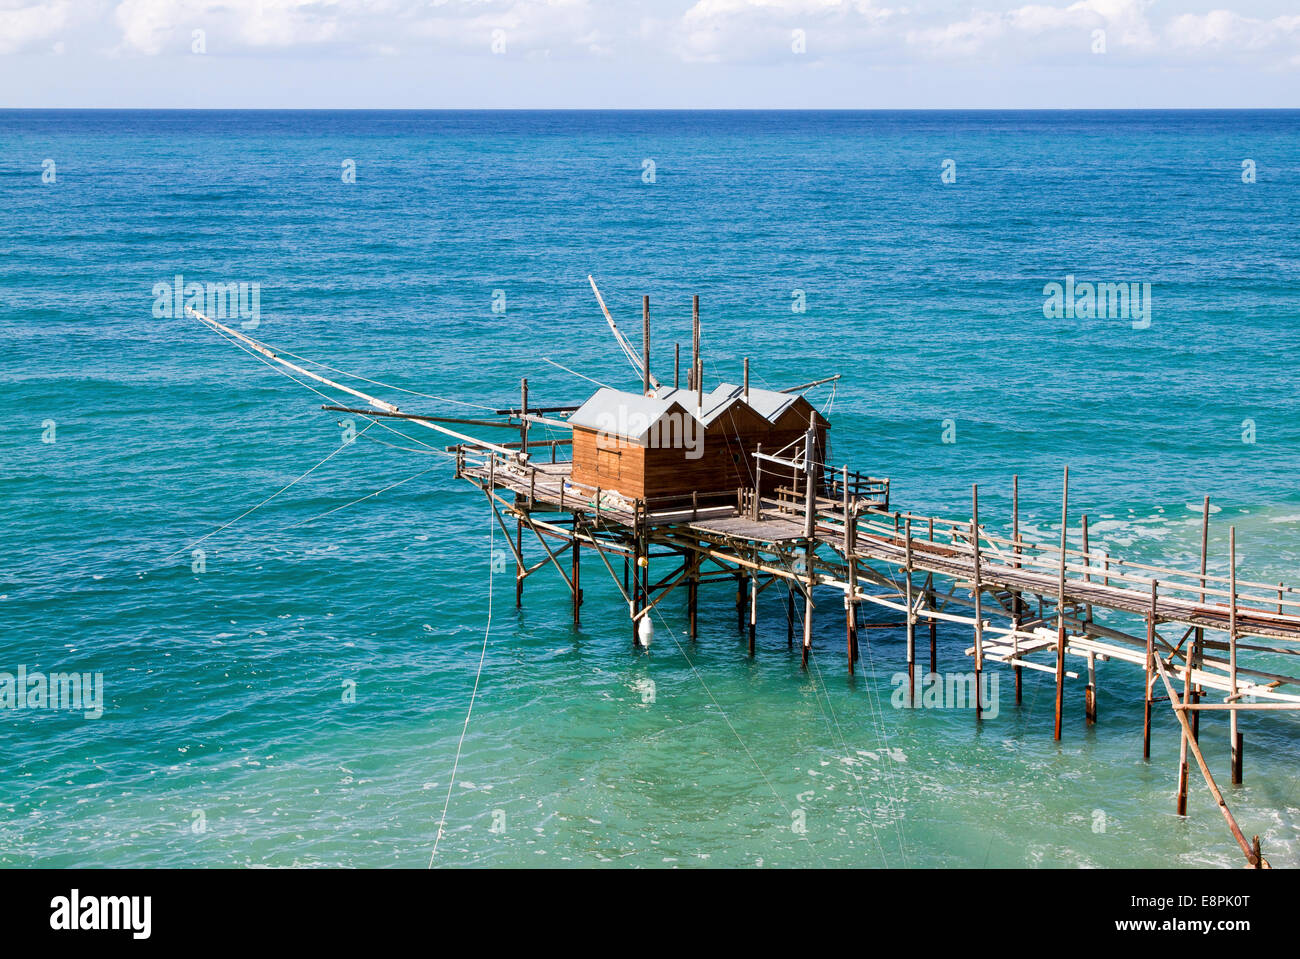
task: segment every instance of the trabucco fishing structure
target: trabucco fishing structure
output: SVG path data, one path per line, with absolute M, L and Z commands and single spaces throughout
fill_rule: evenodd
M 1038 543 L 1021 537 L 1017 479 L 1013 478 L 1010 527 L 996 533 L 980 520 L 978 487 L 971 487 L 971 516 L 953 520 L 891 509 L 891 483 L 829 462 L 829 422 L 802 394 L 838 375 L 777 391 L 751 387 L 747 357 L 741 384 L 720 382 L 706 391 L 700 339 L 699 298 L 694 296 L 691 356 L 684 385 L 677 345 L 671 387 L 651 372 L 649 297 L 642 299 L 642 344 L 638 355 L 590 282 L 615 341 L 641 379 L 637 392 L 602 387 L 580 406 L 535 406 L 523 379 L 519 406 L 493 410 L 490 420 L 414 413 L 320 374 L 311 365 L 371 384 L 376 382 L 280 351 L 188 308 L 205 326 L 302 384 L 301 376 L 367 405 L 330 402 L 321 409 L 380 420 L 402 420 L 441 433 L 455 442 L 440 449 L 455 460 L 455 476 L 483 491 L 515 562 L 515 601 L 520 606 L 526 579 L 546 567 L 556 570 L 570 592 L 575 628 L 583 606 L 581 551 L 590 549 L 627 602 L 633 649 L 652 643 L 651 613 L 683 584 L 691 641 L 697 638 L 699 589 L 712 581 L 735 582 L 738 624 L 754 657 L 760 593 L 784 592 L 788 649 L 795 644 L 796 603 L 802 603 L 801 662 L 807 669 L 815 612 L 843 608 L 847 670 L 858 666 L 862 606 L 876 606 L 902 617 L 870 628 L 905 629 L 909 706 L 917 697 L 918 625 L 928 627 L 928 672 L 937 673 L 937 623 L 970 626 L 974 643 L 961 652 L 973 662 L 972 713 L 979 723 L 981 675 L 990 665 L 1013 670 L 1016 705 L 1020 705 L 1023 669 L 1044 671 L 1055 678 L 1054 738 L 1060 741 L 1071 660 L 1084 671 L 1083 707 L 1087 724 L 1097 723 L 1096 664 L 1111 660 L 1132 665 L 1143 678 L 1143 758 L 1150 759 L 1153 704 L 1167 701 L 1180 729 L 1175 810 L 1187 815 L 1189 769 L 1193 761 L 1249 866 L 1267 868 L 1257 835 L 1248 839 L 1233 815 L 1200 748 L 1201 716 L 1227 713 L 1231 783 L 1243 782 L 1242 713 L 1300 710 L 1300 678 L 1271 671 L 1269 657 L 1300 655 L 1300 602 L 1293 587 L 1238 579 L 1235 528 L 1230 531 L 1229 575 L 1208 575 L 1209 496 L 1203 501 L 1200 569 L 1191 572 L 1129 561 L 1089 546 L 1087 515 L 1070 528 L 1068 466 L 1063 475 L 1060 540 Z M 518 440 L 491 443 L 451 427 L 517 429 Z M 562 429 L 571 439 L 529 440 L 533 425 Z M 542 548 L 534 560 L 525 557 L 525 529 Z

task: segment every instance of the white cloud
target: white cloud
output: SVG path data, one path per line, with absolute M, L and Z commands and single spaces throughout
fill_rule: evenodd
M 714 62 L 791 56 L 794 30 L 803 31 L 805 55 L 812 60 L 837 52 L 872 50 L 889 35 L 885 26 L 901 12 L 866 0 L 698 0 L 678 20 L 661 31 L 664 43 L 683 60 Z
M 976 11 L 966 20 L 939 27 L 909 31 L 906 39 L 911 45 L 938 55 L 970 56 L 996 46 L 1001 52 L 1014 55 L 1019 51 L 1022 58 L 1074 49 L 1081 52 L 1089 51 L 1092 30 L 1105 30 L 1108 49 L 1121 48 L 1147 49 L 1156 44 L 1156 35 L 1147 18 L 1148 0 L 1080 0 L 1063 7 L 1034 4 L 1000 12 L 984 10 Z
M 1249 60 L 1253 65 L 1293 68 L 1300 64 L 1300 16 L 1262 17 L 1227 9 L 1183 16 L 1163 10 L 1157 0 L 1085 0 L 999 4 L 996 0 L 929 0 L 919 8 L 900 0 L 802 0 L 679 0 L 674 10 L 663 0 L 107 0 L 97 15 L 102 23 L 107 9 L 121 51 L 147 55 L 188 53 L 192 29 L 206 30 L 208 54 L 269 54 L 286 51 L 392 57 L 492 53 L 493 31 L 501 31 L 507 57 L 638 58 L 642 60 L 758 64 L 828 62 L 895 64 L 939 59 L 1039 64 L 1053 57 L 1089 55 L 1093 30 L 1105 30 L 1108 55 L 1168 65 Z M 55 39 L 69 15 L 70 0 L 0 0 L 0 52 Z M 795 30 L 804 32 L 804 54 L 796 58 L 792 43 Z M 1234 0 L 1244 10 L 1272 0 Z
M 330 42 L 341 36 L 340 20 L 359 9 L 355 3 L 338 0 L 124 0 L 114 10 L 114 18 L 121 32 L 123 47 L 129 51 L 153 55 L 166 51 L 181 52 L 188 50 L 193 29 L 203 29 L 208 36 L 209 52 L 216 52 L 224 47 L 249 48 L 308 46 Z
M 603 56 L 613 52 L 618 25 L 617 10 L 599 9 L 587 0 L 435 0 L 432 9 L 425 11 L 412 22 L 412 35 L 435 43 L 443 49 L 450 47 L 468 52 L 491 52 L 496 32 L 506 56 L 523 56 L 556 53 L 581 53 Z
M 71 4 L 66 0 L 49 0 L 51 1 L 27 5 L 8 2 L 0 4 L 0 54 L 15 53 L 59 34 L 68 23 Z
M 963 56 L 973 54 L 995 41 L 999 40 L 1009 32 L 1010 26 L 1006 18 L 1001 15 L 986 11 L 973 11 L 969 19 L 936 27 L 908 31 L 905 35 L 907 43 L 939 55 L 954 55 Z
M 1300 53 L 1300 16 L 1283 16 L 1268 20 L 1245 17 L 1229 10 L 1217 10 L 1201 15 L 1184 15 L 1174 18 L 1168 26 L 1167 35 L 1173 46 L 1186 49 L 1246 52 L 1262 50 L 1277 45 L 1290 45 L 1291 51 Z
M 206 30 L 208 54 L 286 49 L 330 48 L 371 55 L 392 56 L 418 49 L 426 53 L 452 48 L 489 52 L 494 31 L 503 30 L 507 51 L 527 53 L 552 48 L 602 55 L 613 52 L 614 34 L 600 26 L 600 17 L 588 0 L 121 0 L 114 12 L 123 51 L 149 55 L 187 52 L 193 29 Z

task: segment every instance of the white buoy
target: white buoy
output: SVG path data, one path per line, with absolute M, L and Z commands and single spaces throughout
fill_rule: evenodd
M 654 628 L 649 615 L 641 617 L 638 627 L 638 637 L 641 647 L 648 650 L 652 644 L 654 632 Z

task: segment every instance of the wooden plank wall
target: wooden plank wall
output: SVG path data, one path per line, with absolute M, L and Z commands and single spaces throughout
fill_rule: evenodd
M 689 498 L 693 492 L 732 494 L 738 488 L 751 488 L 758 473 L 754 452 L 760 442 L 765 452 L 773 453 L 803 438 L 804 430 L 769 431 L 767 422 L 742 407 L 715 420 L 693 451 L 672 434 L 665 433 L 661 442 L 677 444 L 669 447 L 646 447 L 588 429 L 573 428 L 573 481 L 618 492 L 625 497 L 657 500 L 669 497 Z M 763 491 L 768 494 L 778 486 L 802 484 L 802 475 L 766 462 L 762 470 Z M 824 461 L 827 431 L 819 428 L 816 454 Z M 747 420 L 752 414 L 758 422 Z M 699 451 L 699 457 L 688 456 Z

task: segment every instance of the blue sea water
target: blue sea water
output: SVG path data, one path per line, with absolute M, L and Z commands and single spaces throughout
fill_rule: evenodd
M 968 711 L 893 709 L 891 676 L 904 663 L 901 629 L 871 629 L 858 678 L 847 678 L 838 601 L 817 617 L 811 670 L 786 649 L 782 602 L 764 594 L 755 659 L 748 658 L 728 585 L 703 590 L 700 641 L 687 644 L 683 603 L 670 600 L 652 652 L 635 655 L 617 588 L 588 556 L 582 628 L 574 630 L 560 577 L 542 569 L 515 610 L 512 571 L 492 574 L 493 528 L 485 500 L 418 444 L 440 438 L 412 427 L 410 441 L 373 428 L 350 446 L 321 398 L 185 319 L 154 315 L 154 285 L 173 279 L 260 284 L 259 339 L 434 399 L 369 388 L 409 409 L 469 416 L 516 401 L 521 375 L 539 405 L 581 402 L 595 386 L 546 360 L 615 386 L 634 385 L 586 284 L 594 273 L 613 312 L 635 330 L 641 293 L 651 295 L 656 368 L 669 370 L 674 340 L 689 343 L 691 293 L 701 294 L 707 374 L 735 380 L 749 355 L 757 384 L 782 387 L 841 372 L 842 380 L 808 394 L 832 419 L 832 458 L 890 479 L 897 506 L 962 517 L 978 482 L 984 521 L 1004 522 L 1015 474 L 1029 531 L 1053 538 L 1063 465 L 1070 464 L 1072 519 L 1089 514 L 1094 542 L 1141 561 L 1188 564 L 1197 556 L 1201 496 L 1213 496 L 1212 566 L 1225 568 L 1227 527 L 1236 525 L 1242 577 L 1300 582 L 1300 372 L 1300 112 L 866 113 L 13 112 L 0 112 L 0 559 L 0 669 L 102 671 L 105 714 L 0 710 L 0 863 L 8 866 L 429 865 L 444 802 L 448 809 L 434 865 L 1237 866 L 1241 855 L 1195 774 L 1188 819 L 1174 816 L 1178 734 L 1168 707 L 1157 708 L 1152 762 L 1141 761 L 1141 675 L 1119 662 L 1099 667 L 1099 725 L 1084 726 L 1081 684 L 1070 683 L 1065 736 L 1053 743 L 1051 678 L 1030 672 L 1019 709 L 1003 676 L 999 715 L 977 727 Z M 1300 719 L 1245 717 L 1246 781 L 1227 800 L 1276 865 L 1300 863 Z M 1044 317 L 1044 285 L 1066 279 L 1151 283 L 1151 320 Z M 1206 718 L 1202 740 L 1216 775 L 1227 783 L 1227 722 Z M 966 669 L 967 631 L 940 629 L 940 668 Z M 486 634 L 486 657 L 454 781 L 450 778 Z

